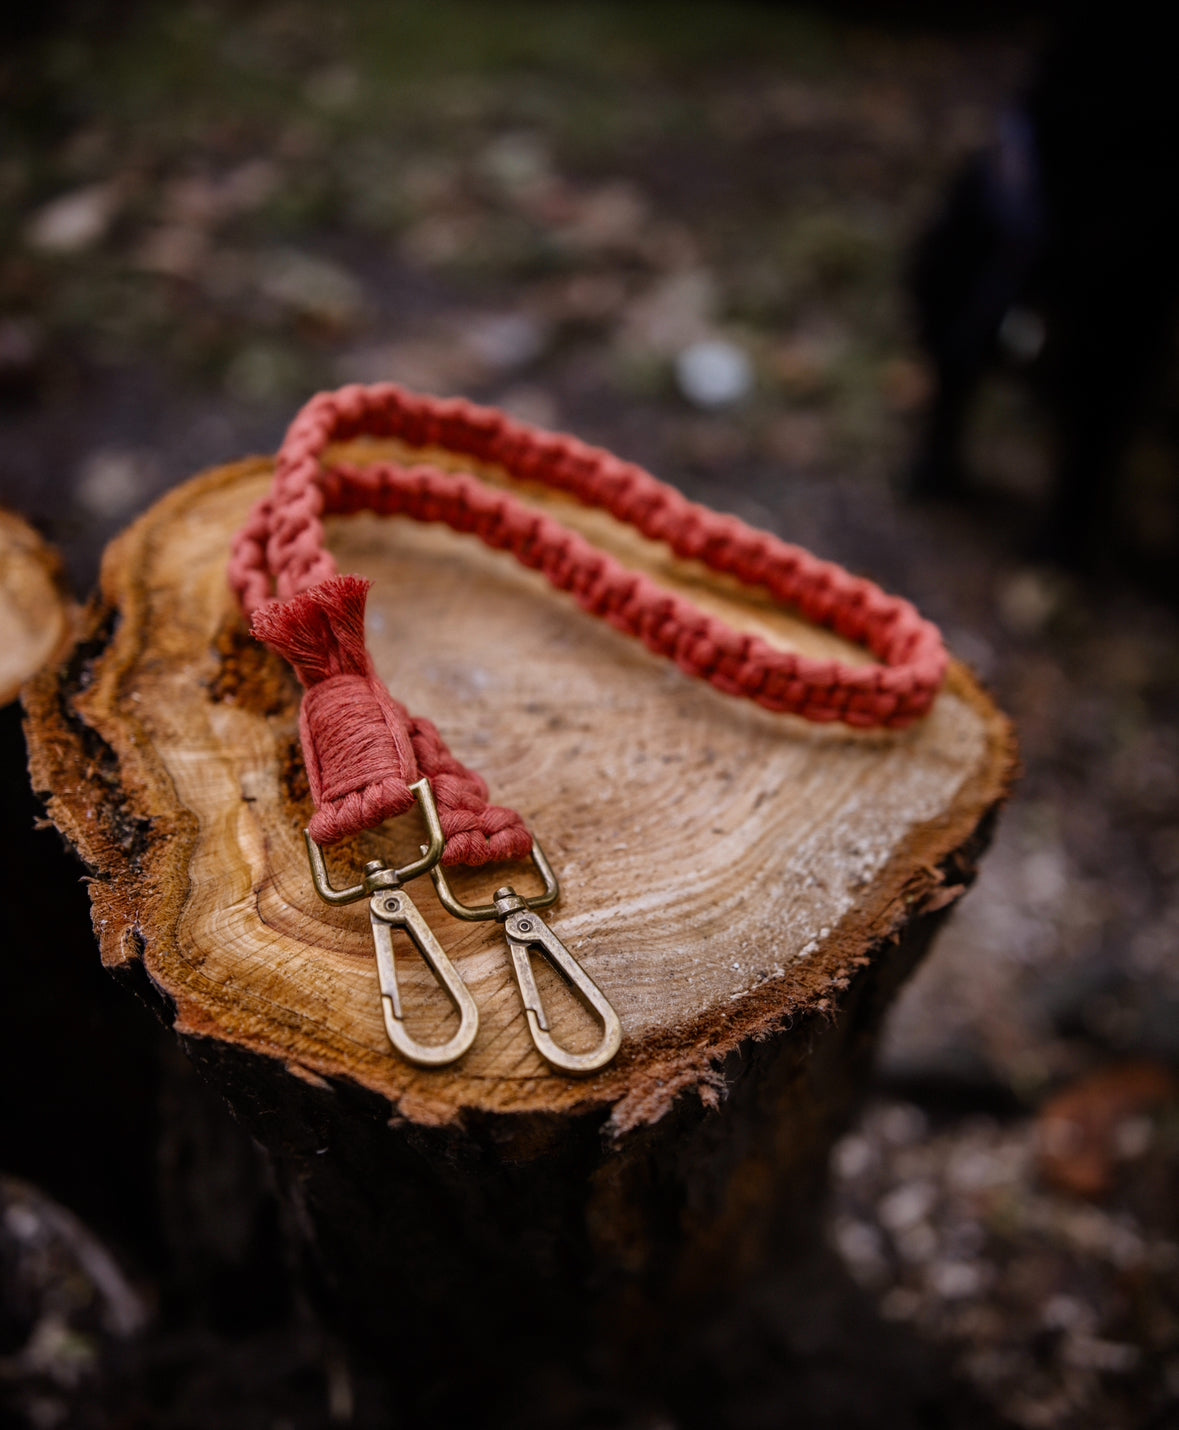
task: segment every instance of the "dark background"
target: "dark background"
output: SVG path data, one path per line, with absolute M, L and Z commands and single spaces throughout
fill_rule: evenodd
M 938 10 L 745 4 L 182 3 L 55 6 L 6 18 L 0 69 L 0 501 L 28 515 L 63 551 L 79 594 L 92 585 L 102 544 L 162 491 L 203 467 L 275 447 L 299 404 L 318 387 L 389 378 L 435 393 L 461 392 L 617 450 L 703 499 L 855 568 L 917 601 L 1018 722 L 1026 771 L 979 882 L 891 1017 L 873 1102 L 835 1155 L 830 1235 L 845 1272 L 815 1348 L 834 1378 L 860 1377 L 859 1423 L 1141 1428 L 1179 1423 L 1179 1126 L 1173 1070 L 1179 1058 L 1179 621 L 1158 574 L 1173 568 L 1179 524 L 1170 351 L 1159 358 L 1116 476 L 1116 537 L 1096 573 L 1044 561 L 1037 540 L 1056 459 L 1051 414 L 1030 372 L 1007 360 L 980 384 L 965 443 L 968 490 L 957 502 L 914 504 L 905 485 L 935 384 L 904 283 L 908 259 L 968 158 L 991 145 L 1056 28 L 1045 9 Z M 286 1277 L 264 1168 L 137 1003 L 105 980 L 86 932 L 84 890 L 23 788 L 16 712 L 4 712 L 4 970 L 0 1030 L 3 1309 L 0 1402 L 18 1425 L 382 1423 L 388 1406 L 318 1331 Z M 815 1387 L 761 1423 L 842 1424 Z M 905 1421 L 891 1397 L 910 1362 L 941 1376 Z M 188 1165 L 223 1167 L 225 1183 L 189 1191 Z M 723 403 L 701 390 L 699 366 L 730 385 Z M 1094 163 L 1092 211 L 1109 201 Z M 1127 353 L 1107 351 L 1111 385 Z

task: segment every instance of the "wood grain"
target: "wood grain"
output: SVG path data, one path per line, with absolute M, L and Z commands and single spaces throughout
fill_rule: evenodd
M 70 633 L 70 602 L 65 590 L 60 559 L 29 524 L 13 513 L 0 508 L 0 707 L 12 701 L 25 681 L 60 652 Z

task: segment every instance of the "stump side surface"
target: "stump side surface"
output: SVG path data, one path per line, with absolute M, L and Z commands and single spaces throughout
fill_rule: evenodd
M 40 682 L 30 704 L 37 784 L 53 791 L 52 814 L 103 878 L 95 891 L 95 923 L 108 964 L 139 958 L 175 1008 L 176 1028 L 275 1056 L 306 1078 L 345 1077 L 385 1095 L 415 1120 L 446 1122 L 461 1108 L 522 1111 L 630 1103 L 632 1120 L 657 1116 L 680 1088 L 705 1082 L 717 1057 L 838 995 L 865 950 L 943 893 L 940 868 L 1004 794 L 1014 761 L 1009 727 L 958 664 L 929 718 L 910 732 L 864 734 L 773 715 L 717 693 L 590 617 L 511 559 L 446 529 L 366 516 L 330 521 L 328 541 L 342 569 L 371 577 L 370 646 L 382 677 L 411 710 L 434 719 L 458 756 L 486 776 L 494 799 L 521 809 L 563 880 L 551 923 L 612 999 L 626 1029 L 623 1050 L 613 1066 L 584 1084 L 552 1074 L 533 1050 L 499 927 L 459 924 L 441 911 L 425 879 L 412 892 L 474 993 L 482 1017 L 478 1041 L 458 1067 L 439 1073 L 410 1068 L 391 1051 L 384 1032 L 365 903 L 333 911 L 314 896 L 299 832 L 309 811 L 297 748 L 297 686 L 287 669 L 244 639 L 224 577 L 230 536 L 269 483 L 270 463 L 257 459 L 192 480 L 150 511 L 109 550 L 91 640 L 65 672 Z M 848 646 L 564 500 L 548 500 L 562 518 L 711 610 L 786 647 L 847 658 Z M 413 1033 L 427 1039 L 446 1037 L 453 1015 L 414 956 L 398 959 Z M 338 882 L 370 857 L 409 858 L 422 834 L 413 815 L 333 854 Z M 543 979 L 559 1039 L 592 1041 L 595 1032 L 575 1003 Z M 460 894 L 482 898 L 517 870 L 459 875 Z

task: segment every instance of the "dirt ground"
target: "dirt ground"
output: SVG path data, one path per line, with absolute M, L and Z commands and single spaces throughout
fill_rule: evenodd
M 993 382 L 980 403 L 970 447 L 977 495 L 952 509 L 914 508 L 899 491 L 930 380 L 912 340 L 901 280 L 906 251 L 957 162 L 987 139 L 1035 53 L 1035 26 L 937 28 L 905 11 L 865 19 L 767 4 L 585 4 L 192 3 L 126 6 L 115 21 L 81 5 L 5 42 L 0 67 L 0 501 L 29 515 L 64 551 L 78 591 L 92 583 L 103 543 L 164 489 L 202 467 L 275 446 L 299 403 L 317 387 L 388 378 L 437 393 L 464 393 L 615 449 L 701 498 L 870 575 L 935 618 L 1017 722 L 1026 772 L 979 880 L 891 1015 L 872 1103 L 836 1151 L 830 1226 L 833 1251 L 889 1334 L 925 1346 L 951 1377 L 927 1424 L 996 1423 L 1055 1430 L 1140 1430 L 1179 1422 L 1179 614 L 1123 572 L 1084 584 L 1023 556 L 1049 463 L 1048 437 L 1018 374 Z M 197 1382 L 195 1341 L 219 1329 L 177 1331 L 93 1233 L 15 1181 L 3 1191 L 6 1272 L 28 1279 L 26 1321 L 0 1345 L 0 1399 L 20 1424 L 199 1424 L 233 1401 L 242 1426 L 347 1423 L 355 1391 L 312 1329 L 258 1330 L 216 1387 Z M 1165 550 L 1179 525 L 1175 460 L 1161 414 L 1136 450 L 1125 521 L 1139 547 Z M 102 1420 L 95 1385 L 145 1337 L 186 1388 L 171 1399 L 148 1391 L 138 1418 Z M 60 1290 L 79 1259 L 100 1291 L 83 1307 Z

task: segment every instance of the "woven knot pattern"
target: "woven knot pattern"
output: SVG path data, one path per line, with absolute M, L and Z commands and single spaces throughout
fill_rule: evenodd
M 518 813 L 489 805 L 485 781 L 454 758 L 431 721 L 416 719 L 391 695 L 377 675 L 364 640 L 365 605 L 370 583 L 356 576 L 335 576 L 285 601 L 270 601 L 253 612 L 253 632 L 292 664 L 306 689 L 300 712 L 300 735 L 315 812 L 308 829 L 318 843 L 330 844 L 406 812 L 415 802 L 410 786 L 424 774 L 430 776 L 446 841 L 445 862 L 477 865 L 492 861 L 527 857 L 532 842 Z

